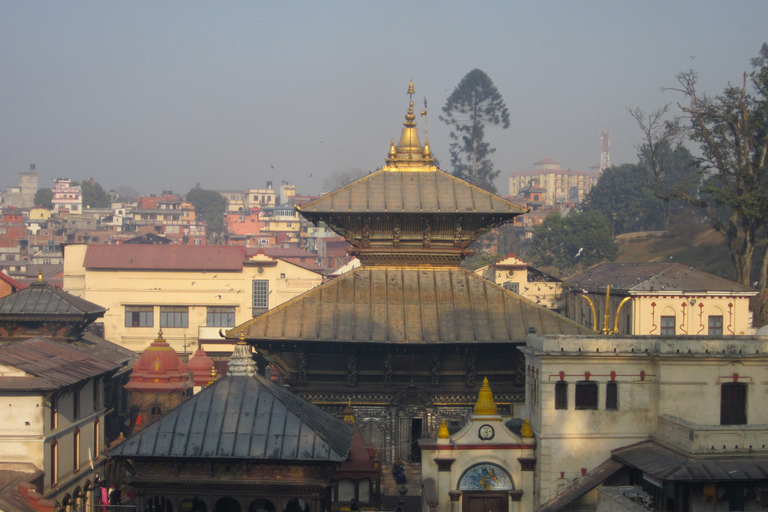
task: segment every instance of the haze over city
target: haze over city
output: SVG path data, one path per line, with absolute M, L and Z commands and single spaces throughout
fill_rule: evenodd
M 16 181 L 16 174 L 35 163 L 42 187 L 52 186 L 54 177 L 94 178 L 108 188 L 128 185 L 145 194 L 167 189 L 184 193 L 196 184 L 213 189 L 241 189 L 286 180 L 304 194 L 321 192 L 324 180 L 336 172 L 358 169 L 371 171 L 383 165 L 390 139 L 398 137 L 408 103 L 406 89 L 411 78 L 417 90 L 413 101 L 420 111 L 427 97 L 429 142 L 443 169 L 450 172 L 448 128 L 438 118 L 446 99 L 466 73 L 478 67 L 491 77 L 510 109 L 510 129 L 487 129 L 487 138 L 498 150 L 493 159 L 502 176 L 495 182 L 501 193 L 507 193 L 506 176 L 544 158 L 556 159 L 566 168 L 586 170 L 600 161 L 600 129 L 610 129 L 612 163 L 634 162 L 640 132 L 625 108 L 655 109 L 680 97 L 662 87 L 674 87 L 677 72 L 693 69 L 699 73 L 701 90 L 716 95 L 730 82 L 738 82 L 765 41 L 768 3 L 761 1 L 723 2 L 489 2 L 478 5 L 464 2 L 202 3 L 178 2 L 5 2 L 0 5 L 0 116 L 0 172 L 5 186 Z

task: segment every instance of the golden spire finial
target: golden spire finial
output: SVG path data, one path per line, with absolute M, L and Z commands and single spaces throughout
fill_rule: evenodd
M 526 418 L 523 422 L 520 433 L 523 438 L 533 438 L 534 436 L 528 419 Z
M 484 378 L 478 397 L 478 401 L 474 407 L 474 415 L 497 415 L 497 406 L 494 401 L 491 389 L 487 378 Z
M 210 385 L 214 383 L 217 379 L 218 374 L 215 367 L 212 367 L 211 370 L 210 377 L 208 382 L 207 385 Z
M 42 266 L 39 266 L 38 272 L 38 276 L 37 281 L 39 282 L 43 282 L 43 273 Z
M 244 329 L 241 329 L 240 332 L 240 336 L 237 344 L 241 345 L 245 345 L 246 344 L 246 340 L 245 336 Z
M 351 405 L 351 399 L 349 399 L 348 403 L 343 412 L 344 416 L 343 421 L 351 425 L 355 425 L 354 413 L 354 409 Z
M 163 338 L 163 332 L 161 327 L 158 332 L 158 337 L 156 341 L 162 340 Z
M 415 92 L 415 91 L 412 79 L 410 81 L 408 89 L 408 94 L 412 96 Z
M 442 419 L 441 423 L 439 428 L 437 437 L 440 439 L 446 439 L 450 437 L 450 435 L 445 419 Z

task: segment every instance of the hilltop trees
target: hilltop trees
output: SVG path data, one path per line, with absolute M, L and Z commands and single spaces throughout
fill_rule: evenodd
M 753 72 L 744 74 L 740 86 L 729 85 L 719 96 L 708 96 L 697 89 L 697 74 L 692 71 L 679 74 L 677 91 L 684 98 L 678 105 L 682 114 L 668 120 L 668 106 L 647 114 L 638 109 L 631 110 L 643 133 L 646 155 L 643 165 L 654 186 L 654 192 L 657 197 L 667 200 L 679 198 L 705 211 L 711 226 L 724 237 L 738 282 L 748 285 L 753 280 L 752 269 L 758 236 L 768 223 L 768 167 L 765 162 L 768 151 L 768 44 L 763 44 L 758 58 L 752 60 Z M 665 147 L 686 138 L 698 144 L 702 155 L 681 181 L 666 189 L 661 185 L 670 174 L 670 164 L 661 157 Z M 768 251 L 766 251 L 757 277 L 761 290 L 765 290 L 768 267 Z M 698 194 L 685 185 L 692 183 L 704 183 Z
M 502 97 L 488 75 L 479 69 L 474 69 L 464 76 L 447 100 L 440 119 L 453 128 L 449 136 L 455 141 L 450 146 L 451 163 L 453 167 L 453 174 L 495 194 L 497 190 L 493 181 L 499 174 L 488 157 L 495 152 L 495 148 L 491 148 L 489 143 L 484 141 L 484 126 L 500 126 L 505 129 L 510 125 L 509 112 Z
M 589 266 L 604 261 L 614 261 L 620 252 L 614 241 L 608 219 L 596 210 L 582 213 L 577 212 L 564 217 L 558 212 L 550 213 L 541 225 L 535 226 L 528 256 L 534 265 L 556 267 L 562 274 L 580 265 Z
M 52 209 L 53 207 L 52 203 L 53 193 L 50 188 L 38 188 L 35 194 L 34 199 L 34 203 L 47 209 Z

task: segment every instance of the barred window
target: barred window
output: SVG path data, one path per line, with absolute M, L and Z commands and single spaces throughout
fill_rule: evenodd
M 269 280 L 253 280 L 253 309 L 268 309 L 269 287 Z
M 188 327 L 188 307 L 164 306 L 160 306 L 160 328 L 184 328 Z
M 606 386 L 606 410 L 618 410 L 618 383 L 615 381 L 609 381 Z
M 207 307 L 207 319 L 206 324 L 207 326 L 226 327 L 235 327 L 235 307 Z
M 593 381 L 581 381 L 576 383 L 575 402 L 575 408 L 578 410 L 598 409 L 598 384 Z
M 125 306 L 125 327 L 153 327 L 153 306 Z
M 519 293 L 519 283 L 513 282 L 505 282 L 503 285 L 504 288 L 515 293 Z
M 675 316 L 661 316 L 660 322 L 661 324 L 661 329 L 660 334 L 663 336 L 675 336 L 675 323 L 676 319 Z
M 555 385 L 555 409 L 559 410 L 563 410 L 568 409 L 568 386 L 567 382 L 563 381 L 558 381 Z
M 723 336 L 723 316 L 708 316 L 708 335 L 713 336 Z

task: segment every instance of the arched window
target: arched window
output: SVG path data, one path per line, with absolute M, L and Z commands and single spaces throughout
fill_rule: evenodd
M 559 381 L 555 383 L 555 410 L 563 410 L 568 409 L 568 385 L 566 381 Z
M 200 498 L 196 497 L 186 498 L 180 502 L 179 507 L 180 512 L 207 512 L 207 507 L 204 501 Z
M 225 497 L 218 500 L 215 505 L 214 512 L 241 512 L 241 507 L 238 501 L 231 497 Z
M 162 415 L 162 410 L 160 406 L 158 405 L 153 405 L 151 409 L 150 416 L 150 421 L 153 422 L 157 421 Z
M 591 381 L 581 381 L 576 383 L 575 400 L 575 408 L 578 410 L 587 410 L 592 409 L 596 410 L 598 407 L 598 386 L 597 382 Z
M 276 508 L 272 501 L 265 499 L 255 499 L 250 503 L 248 512 L 276 512 Z
M 173 512 L 173 506 L 171 501 L 162 496 L 153 496 L 148 500 L 144 510 L 146 512 Z

